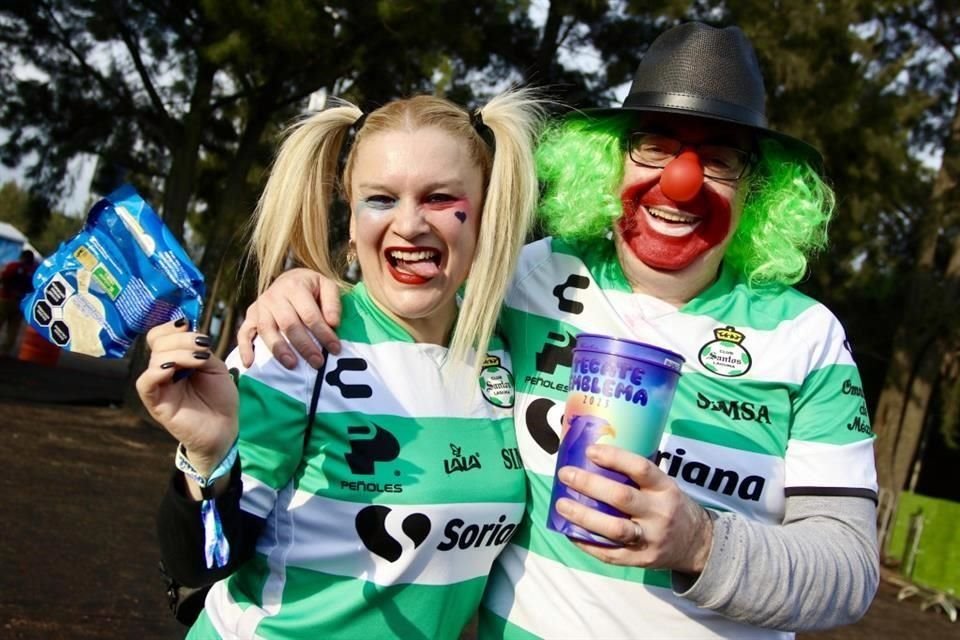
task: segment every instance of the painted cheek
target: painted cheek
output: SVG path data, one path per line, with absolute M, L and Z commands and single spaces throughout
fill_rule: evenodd
M 642 211 L 651 207 L 676 205 L 664 192 L 661 185 L 654 180 L 632 185 L 624 190 L 621 196 L 624 214 L 618 224 L 622 236 L 632 251 L 642 262 L 659 269 L 675 270 L 684 268 L 709 249 L 722 243 L 728 235 L 731 225 L 731 200 L 708 186 L 700 189 L 696 197 L 679 208 L 704 219 L 693 233 L 678 237 L 662 235 L 650 227 Z
M 455 200 L 450 200 L 437 203 L 432 203 L 426 202 L 422 204 L 425 209 L 447 215 L 451 215 L 463 225 L 471 215 L 471 209 L 468 200 L 465 198 Z
M 376 216 L 381 216 L 397 207 L 397 201 L 386 202 L 367 200 L 360 200 L 356 206 L 357 212 L 366 213 Z

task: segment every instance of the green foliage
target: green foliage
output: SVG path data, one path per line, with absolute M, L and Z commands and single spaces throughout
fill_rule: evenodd
M 27 207 L 29 198 L 29 194 L 24 190 L 14 181 L 9 181 L 0 186 L 0 221 L 8 223 L 22 231 L 26 229 L 28 221 L 27 212 Z
M 60 244 L 74 236 L 81 228 L 83 224 L 83 218 L 70 216 L 57 212 L 53 212 L 44 230 L 37 236 L 31 238 L 31 243 L 41 255 L 46 256 L 52 254 Z
M 39 206 L 28 191 L 22 188 L 15 181 L 9 181 L 0 186 L 0 221 L 13 225 L 27 236 L 31 245 L 44 256 L 49 255 L 60 243 L 76 234 L 83 224 L 83 219 L 64 215 L 58 211 L 45 210 L 46 217 L 41 230 L 30 230 L 33 225 L 31 215 Z

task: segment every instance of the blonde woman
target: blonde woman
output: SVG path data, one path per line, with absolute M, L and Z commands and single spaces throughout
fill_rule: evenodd
M 341 333 L 342 348 L 319 372 L 304 362 L 288 371 L 262 345 L 249 369 L 233 353 L 224 364 L 211 355 L 209 338 L 170 323 L 150 331 L 151 364 L 138 381 L 138 391 L 151 413 L 179 442 L 176 471 L 159 513 L 159 535 L 164 561 L 173 577 L 189 587 L 215 582 L 188 637 L 389 637 L 457 638 L 476 610 L 493 560 L 510 538 L 522 516 L 526 483 L 520 464 L 506 464 L 516 454 L 511 363 L 493 329 L 505 289 L 531 221 L 537 194 L 532 148 L 541 108 L 527 91 L 502 94 L 472 114 L 443 99 L 427 96 L 395 101 L 366 115 L 348 104 L 320 112 L 293 126 L 282 145 L 259 205 L 253 241 L 262 292 L 282 270 L 287 256 L 334 279 L 338 273 L 328 248 L 329 212 L 337 185 L 350 207 L 350 252 L 362 269 L 362 283 L 351 289 L 341 282 L 343 315 L 350 329 Z M 340 177 L 337 162 L 352 129 L 356 133 Z M 192 376 L 178 382 L 180 370 L 192 370 Z

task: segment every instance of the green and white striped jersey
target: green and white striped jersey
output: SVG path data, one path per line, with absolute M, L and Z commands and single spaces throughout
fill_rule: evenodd
M 595 638 L 706 637 L 769 638 L 793 636 L 731 621 L 672 594 L 669 572 L 619 567 L 599 562 L 545 527 L 575 336 L 584 331 L 652 343 L 683 355 L 686 361 L 656 461 L 695 500 L 711 509 L 731 511 L 762 523 L 780 523 L 786 495 L 829 495 L 876 496 L 873 441 L 859 376 L 839 321 L 823 306 L 793 289 L 751 290 L 734 270 L 724 268 L 714 284 L 679 310 L 656 299 L 631 292 L 611 245 L 580 252 L 550 237 L 525 248 L 502 315 L 503 334 L 510 345 L 517 381 L 516 415 L 518 440 L 529 483 L 530 501 L 522 525 L 494 568 L 481 613 L 481 638 Z
M 477 608 L 493 561 L 517 527 L 524 509 L 525 483 L 513 428 L 513 389 L 509 358 L 498 341 L 490 345 L 479 384 L 466 365 L 447 361 L 447 348 L 417 343 L 371 301 L 362 284 L 343 297 L 342 352 L 327 359 L 312 434 L 304 449 L 304 431 L 317 372 L 302 362 L 291 372 L 276 362 L 263 342 L 256 345 L 257 363 L 240 373 L 240 450 L 243 474 L 242 509 L 267 520 L 254 557 L 231 577 L 214 585 L 202 614 L 189 638 L 457 638 Z M 227 364 L 241 368 L 235 353 Z

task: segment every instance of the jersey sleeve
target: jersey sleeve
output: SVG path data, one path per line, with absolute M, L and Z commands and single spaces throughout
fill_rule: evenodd
M 808 356 L 807 372 L 802 383 L 793 396 L 793 413 L 785 459 L 785 495 L 854 496 L 877 500 L 877 483 L 873 449 L 874 435 L 871 427 L 860 376 L 843 329 L 838 320 L 824 306 L 816 305 L 801 324 L 798 345 L 806 345 Z
M 243 368 L 237 351 L 228 356 L 227 366 L 236 377 L 240 396 L 239 417 L 239 450 L 243 473 L 243 490 L 240 508 L 264 519 L 272 510 L 279 490 L 286 486 L 296 471 L 302 459 L 310 395 L 317 372 L 302 359 L 298 359 L 297 367 L 292 370 L 285 369 L 271 354 L 268 347 L 258 338 L 255 344 L 256 360 L 249 369 Z

